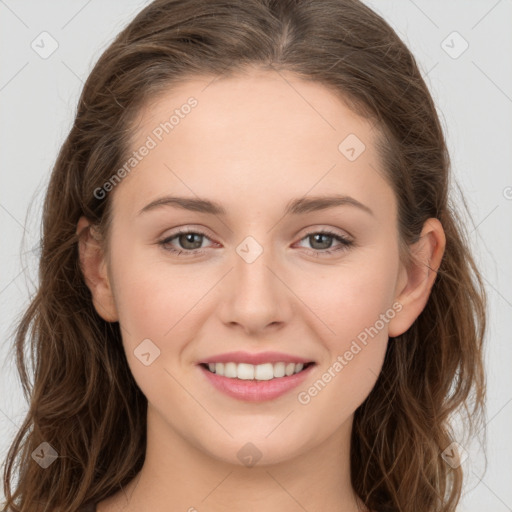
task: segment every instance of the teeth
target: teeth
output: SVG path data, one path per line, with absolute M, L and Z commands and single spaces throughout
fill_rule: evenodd
M 273 371 L 274 377 L 281 377 L 285 376 L 285 363 L 278 362 L 280 363 L 275 363 L 273 366 Z
M 273 378 L 274 378 L 273 364 L 269 363 L 264 364 L 258 365 L 254 367 L 254 378 L 257 380 L 269 380 Z
M 254 365 L 242 363 L 238 363 L 237 368 L 236 367 L 237 373 L 236 377 L 243 380 L 252 380 L 256 377 L 254 376 L 255 372 L 255 368 Z
M 245 363 L 239 363 L 230 362 L 226 363 L 209 363 L 208 368 L 212 373 L 229 378 L 237 378 L 243 380 L 256 380 L 263 381 L 286 376 L 290 376 L 301 371 L 304 367 L 304 363 L 286 363 L 282 362 L 274 363 L 266 363 L 258 365 L 254 365 Z
M 224 367 L 224 374 L 222 374 L 226 377 L 232 378 L 236 378 L 237 376 L 237 364 L 232 362 L 230 363 L 226 363 Z
M 286 365 L 285 372 L 286 376 L 289 376 L 293 374 L 295 370 L 295 364 L 293 363 L 289 363 Z

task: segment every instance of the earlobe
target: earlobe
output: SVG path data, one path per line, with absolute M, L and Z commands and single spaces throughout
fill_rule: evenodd
M 429 218 L 424 225 L 419 240 L 410 247 L 412 262 L 407 269 L 402 268 L 397 285 L 397 294 L 395 300 L 401 304 L 402 308 L 399 315 L 389 322 L 388 336 L 395 337 L 407 331 L 426 306 L 440 266 L 445 249 L 446 241 L 443 228 L 439 220 L 435 218 Z
M 93 304 L 97 312 L 105 321 L 112 322 L 118 321 L 118 317 L 107 269 L 103 248 L 101 244 L 101 238 L 87 218 L 82 215 L 77 224 L 78 248 L 80 265 L 86 284 L 90 291 L 92 296 Z

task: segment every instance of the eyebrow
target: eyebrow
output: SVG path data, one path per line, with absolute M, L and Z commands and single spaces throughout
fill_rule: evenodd
M 292 200 L 288 202 L 285 208 L 284 214 L 300 215 L 330 208 L 347 205 L 355 207 L 371 215 L 374 215 L 373 211 L 367 206 L 350 196 L 338 195 L 332 196 L 311 196 Z M 172 196 L 164 196 L 153 201 L 140 210 L 137 216 L 164 206 L 171 206 L 180 208 L 191 211 L 221 216 L 225 216 L 227 213 L 223 206 L 216 202 L 210 200 L 199 198 L 192 198 Z

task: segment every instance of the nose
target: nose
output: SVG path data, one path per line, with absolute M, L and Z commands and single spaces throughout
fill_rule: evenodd
M 293 295 L 282 274 L 271 251 L 264 249 L 256 258 L 254 253 L 248 258 L 241 249 L 233 257 L 234 266 L 227 276 L 227 280 L 222 287 L 222 294 L 220 306 L 220 316 L 225 325 L 240 328 L 247 336 L 264 335 L 269 329 L 274 330 L 281 328 L 290 320 L 292 309 L 291 302 Z M 251 251 L 257 250 L 254 247 L 249 246 Z

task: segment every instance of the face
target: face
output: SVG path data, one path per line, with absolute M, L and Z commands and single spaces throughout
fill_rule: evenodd
M 113 216 L 107 265 L 116 319 L 120 322 L 127 359 L 134 378 L 148 400 L 149 413 L 164 430 L 214 458 L 241 465 L 245 450 L 261 458 L 261 464 L 288 460 L 349 429 L 354 412 L 371 391 L 380 372 L 389 336 L 401 313 L 397 298 L 404 283 L 399 257 L 396 202 L 393 191 L 382 175 L 381 164 L 374 148 L 376 135 L 371 123 L 350 111 L 340 99 L 320 84 L 302 81 L 290 74 L 256 71 L 237 77 L 188 81 L 144 108 L 134 136 L 132 150 L 138 152 L 137 163 L 113 190 Z

